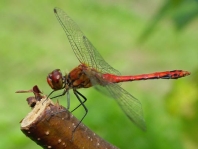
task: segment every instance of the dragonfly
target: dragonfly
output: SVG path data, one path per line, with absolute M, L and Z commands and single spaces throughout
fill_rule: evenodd
M 88 88 L 94 86 L 98 90 L 111 96 L 118 104 L 131 121 L 141 129 L 146 131 L 146 126 L 143 114 L 143 110 L 140 101 L 133 96 L 125 90 L 120 86 L 120 82 L 136 81 L 140 80 L 159 79 L 176 79 L 190 75 L 190 72 L 181 70 L 165 71 L 146 74 L 136 75 L 122 76 L 119 71 L 115 69 L 107 63 L 96 49 L 89 40 L 80 29 L 76 23 L 62 10 L 59 8 L 54 8 L 54 12 L 57 19 L 61 25 L 65 32 L 72 48 L 80 64 L 72 70 L 67 74 L 63 75 L 60 69 L 56 69 L 49 73 L 47 77 L 47 81 L 52 90 L 48 97 L 56 91 L 63 89 L 63 93 L 60 95 L 53 97 L 53 98 L 65 95 L 66 93 L 67 101 L 67 110 L 70 106 L 70 97 L 69 90 L 72 89 L 75 95 L 80 103 L 72 112 L 78 108 L 79 106 L 83 106 L 85 113 L 79 123 L 73 131 L 77 128 L 87 114 L 88 110 L 84 103 L 86 102 L 87 98 L 78 91 L 78 89 L 83 88 Z

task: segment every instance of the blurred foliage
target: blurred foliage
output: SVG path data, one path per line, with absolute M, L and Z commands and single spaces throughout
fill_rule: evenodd
M 168 18 L 172 21 L 173 25 L 175 26 L 178 31 L 185 28 L 191 22 L 196 20 L 198 16 L 198 0 L 166 0 L 168 1 L 164 1 L 164 3 L 153 18 L 150 23 L 143 32 L 140 36 L 140 38 L 138 39 L 140 43 L 145 41 L 147 37 L 148 37 L 154 32 L 157 25 L 162 21 Z
M 197 1 L 188 0 L 156 1 L 158 0 L 124 1 L 115 0 L 113 1 L 95 1 L 89 0 L 39 1 L 12 0 L 10 1 L 0 1 L 0 38 L 1 42 L 0 55 L 0 63 L 1 67 L 0 72 L 0 107 L 1 111 L 0 118 L 0 148 L 13 149 L 30 149 L 41 148 L 21 133 L 19 121 L 30 111 L 25 99 L 32 94 L 15 94 L 16 90 L 29 89 L 36 85 L 46 94 L 50 94 L 51 90 L 46 82 L 46 77 L 48 73 L 57 68 L 61 69 L 63 73 L 68 72 L 79 64 L 71 48 L 64 32 L 53 14 L 53 7 L 60 7 L 75 21 L 108 63 L 125 74 L 135 74 L 176 69 L 183 69 L 192 72 L 191 76 L 177 80 L 161 80 L 145 81 L 129 83 L 123 83 L 122 87 L 128 91 L 140 100 L 142 104 L 147 125 L 147 131 L 143 132 L 129 121 L 114 100 L 110 100 L 93 89 L 84 89 L 78 90 L 89 99 L 85 102 L 89 112 L 83 122 L 95 132 L 111 143 L 123 149 L 168 149 L 180 149 L 184 148 L 189 149 L 196 149 L 198 145 L 197 142 L 197 120 L 198 98 L 197 91 L 198 47 L 197 36 L 198 38 L 197 21 Z M 71 109 L 78 104 L 77 100 L 71 90 Z M 84 113 L 82 107 L 74 112 L 75 116 L 81 118 Z M 66 105 L 65 96 L 58 99 L 62 105 Z M 135 44 L 137 40 L 142 44 Z
M 182 125 L 182 136 L 185 141 L 186 139 L 186 144 L 188 143 L 189 146 L 194 146 L 194 147 L 198 146 L 197 140 L 198 136 L 198 130 L 196 129 L 198 122 L 198 91 L 197 93 L 198 85 L 197 77 L 198 75 L 198 69 L 192 73 L 194 74 L 191 78 L 191 82 L 187 84 L 188 83 L 182 84 L 178 84 L 180 83 L 175 84 L 174 90 L 171 91 L 168 95 L 166 102 L 166 106 L 171 116 L 177 118 L 181 121 Z

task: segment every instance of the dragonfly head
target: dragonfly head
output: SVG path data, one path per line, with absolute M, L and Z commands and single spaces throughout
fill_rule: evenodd
M 54 90 L 59 90 L 63 88 L 64 86 L 64 79 L 60 70 L 61 69 L 55 69 L 55 70 L 48 74 L 47 79 L 47 81 L 50 87 Z

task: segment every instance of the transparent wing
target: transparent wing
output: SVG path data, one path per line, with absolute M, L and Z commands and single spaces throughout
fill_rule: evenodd
M 110 73 L 119 75 L 120 73 L 108 64 L 102 57 L 83 33 L 74 21 L 63 11 L 59 8 L 55 8 L 54 11 L 55 14 L 57 18 L 64 30 L 67 36 L 73 50 L 76 56 L 80 62 L 87 65 L 88 67 L 93 68 L 102 73 Z
M 105 86 L 113 98 L 116 99 L 117 102 L 125 113 L 129 118 L 132 122 L 133 122 L 139 127 L 143 130 L 146 130 L 146 126 L 144 118 L 143 113 L 142 107 L 140 101 L 134 97 L 129 93 L 122 88 L 117 84 L 109 84 Z
M 55 8 L 54 11 L 57 18 L 64 30 L 67 36 L 73 50 L 76 56 L 81 63 L 85 64 L 89 67 L 95 69 L 101 73 L 101 74 L 106 73 L 116 74 L 119 75 L 120 73 L 108 64 L 102 57 L 92 44 L 88 39 L 83 33 L 77 25 L 65 12 L 58 8 Z M 104 80 L 101 84 L 102 78 L 99 81 L 101 85 L 104 84 L 102 85 L 104 86 L 100 86 L 97 80 L 98 78 L 91 73 L 85 71 L 86 74 L 90 76 L 91 81 L 96 87 L 99 91 L 105 91 L 105 87 L 106 88 L 108 92 L 105 93 L 109 94 L 115 99 L 122 109 L 130 119 L 132 121 L 138 126 L 142 129 L 145 130 L 146 128 L 144 119 L 143 115 L 143 111 L 140 102 L 126 91 L 117 84 L 108 83 Z
M 146 126 L 143 114 L 143 110 L 140 101 L 134 97 L 120 86 L 120 84 L 111 83 L 107 82 L 101 77 L 100 79 L 100 75 L 97 77 L 92 75 L 93 74 L 91 73 L 87 73 L 87 75 L 91 75 L 91 76 L 88 77 L 90 78 L 92 83 L 94 86 L 94 88 L 106 95 L 112 97 L 113 97 L 122 109 L 132 122 L 133 122 L 139 127 L 143 130 L 146 130 Z M 86 74 L 86 71 L 85 72 Z

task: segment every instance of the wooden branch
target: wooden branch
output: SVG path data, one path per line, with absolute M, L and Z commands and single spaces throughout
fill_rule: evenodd
M 46 100 L 46 96 L 41 96 L 40 90 L 35 91 L 34 87 L 31 91 L 35 94 L 35 97 L 29 97 L 27 100 L 29 105 L 33 108 L 31 112 L 21 121 L 21 130 L 24 134 L 35 142 L 42 147 L 47 149 L 51 148 L 56 149 L 109 149 L 116 149 L 116 147 L 110 144 L 101 138 L 81 123 L 77 128 L 75 132 L 71 133 L 79 122 L 70 112 L 58 103 L 54 104 L 50 99 Z M 23 92 L 22 90 L 18 92 Z

